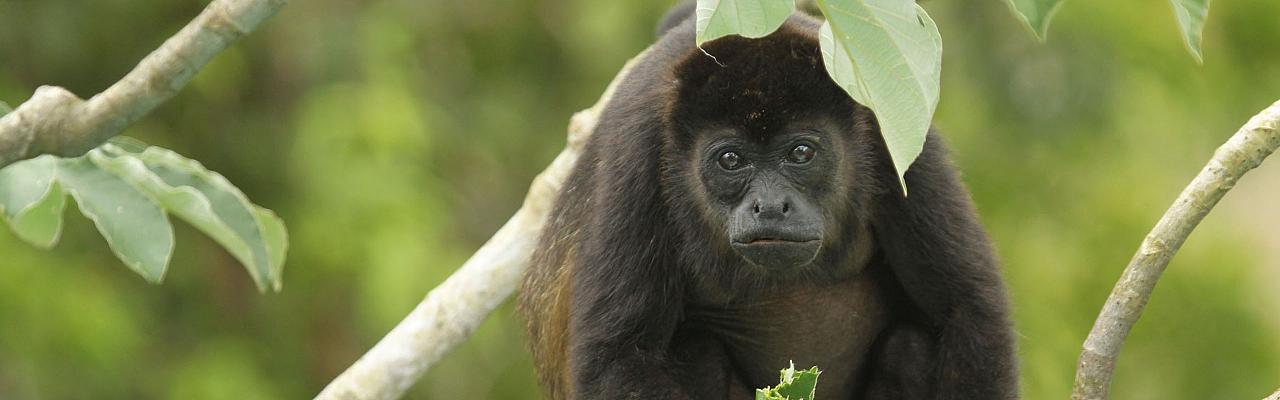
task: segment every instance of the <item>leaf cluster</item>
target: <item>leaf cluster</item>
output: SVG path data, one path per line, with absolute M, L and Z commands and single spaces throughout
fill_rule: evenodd
M 16 163 L 0 170 L 0 215 L 18 237 L 40 248 L 51 248 L 59 242 L 67 196 L 74 199 L 83 215 L 92 220 L 115 254 L 124 264 L 151 283 L 163 281 L 174 247 L 174 236 L 169 216 L 173 215 L 213 238 L 245 266 L 260 290 L 281 290 L 281 277 L 287 244 L 287 234 L 283 221 L 271 211 L 251 203 L 243 193 L 222 176 L 172 151 L 123 138 L 118 138 L 80 157 L 63 158 L 47 155 Z

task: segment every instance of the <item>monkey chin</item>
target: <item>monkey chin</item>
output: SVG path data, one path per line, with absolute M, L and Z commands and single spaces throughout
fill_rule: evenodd
M 777 239 L 757 239 L 749 242 L 733 242 L 732 246 L 739 255 L 751 264 L 771 272 L 781 272 L 793 270 L 811 263 L 815 260 L 822 246 L 822 241 L 818 239 L 796 241 Z

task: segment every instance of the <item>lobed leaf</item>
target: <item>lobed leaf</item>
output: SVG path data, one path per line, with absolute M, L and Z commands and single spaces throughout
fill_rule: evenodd
M 700 45 L 707 41 L 733 34 L 751 38 L 763 37 L 776 30 L 795 10 L 794 0 L 698 0 L 695 11 L 696 19 L 696 43 Z
M 1046 38 L 1048 26 L 1053 15 L 1062 4 L 1064 0 L 1005 0 L 1008 5 L 1024 24 L 1028 28 L 1042 41 Z
M 1207 17 L 1210 0 L 1170 0 L 1186 47 L 1198 64 L 1203 62 L 1201 48 L 1203 28 Z
M 816 366 L 805 370 L 796 370 L 793 362 L 789 367 L 780 371 L 780 383 L 776 386 L 756 390 L 755 400 L 815 400 L 817 379 L 821 373 Z
M 939 100 L 942 44 L 936 25 L 924 10 L 910 0 L 817 0 L 828 19 L 818 33 L 826 68 L 831 77 L 857 101 L 874 111 L 904 191 L 906 187 L 902 177 L 921 151 Z

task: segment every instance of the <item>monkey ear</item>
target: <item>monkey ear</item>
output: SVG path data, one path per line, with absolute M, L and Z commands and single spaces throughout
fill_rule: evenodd
M 994 298 L 1002 298 L 1002 283 L 998 275 L 998 268 L 986 234 L 979 223 L 968 192 L 961 183 L 936 132 L 930 132 L 920 156 L 905 175 L 909 196 L 897 190 L 887 190 L 880 194 L 872 224 L 886 261 L 913 303 L 922 309 L 932 323 L 944 324 L 953 310 L 967 302 L 987 302 Z

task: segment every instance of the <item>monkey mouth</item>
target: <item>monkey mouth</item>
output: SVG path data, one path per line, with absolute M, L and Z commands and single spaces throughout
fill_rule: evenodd
M 771 270 L 780 270 L 789 269 L 809 264 L 816 258 L 821 246 L 821 239 L 796 239 L 765 236 L 742 241 L 733 241 L 732 246 L 737 253 L 750 263 Z

